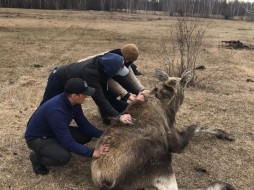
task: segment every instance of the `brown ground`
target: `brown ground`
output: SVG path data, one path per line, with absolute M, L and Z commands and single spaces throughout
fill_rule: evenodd
M 0 189 L 43 189 L 47 190 L 74 189 L 94 189 L 90 175 L 90 160 L 79 156 L 74 156 L 68 164 L 61 168 L 51 168 L 49 175 L 43 177 L 34 175 L 28 158 L 29 152 L 24 141 L 23 136 L 27 122 L 30 116 L 37 107 L 42 97 L 49 73 L 56 66 L 72 62 L 93 54 L 120 47 L 127 43 L 136 43 L 141 52 L 138 62 L 138 67 L 144 74 L 140 79 L 144 85 L 151 88 L 155 80 L 151 76 L 155 67 L 164 67 L 155 54 L 161 44 L 161 39 L 167 35 L 176 18 L 160 16 L 128 15 L 118 13 L 59 11 L 26 10 L 18 9 L 0 9 L 0 97 L 0 119 L 1 123 L 0 132 Z M 199 135 L 194 138 L 184 153 L 174 157 L 174 168 L 179 186 L 191 188 L 203 187 L 212 181 L 217 180 L 226 181 L 233 184 L 240 190 L 254 190 L 254 184 L 254 84 L 254 61 L 253 50 L 237 50 L 221 48 L 221 41 L 239 40 L 248 45 L 254 45 L 254 23 L 218 20 L 207 20 L 211 27 L 206 34 L 204 47 L 198 61 L 198 65 L 204 65 L 206 69 L 197 71 L 200 78 L 210 75 L 211 76 L 194 87 L 186 89 L 186 99 L 177 117 L 178 128 L 193 124 L 200 124 L 225 130 L 235 136 L 236 142 L 221 141 L 210 136 Z M 90 121 L 97 126 L 103 127 L 92 99 L 84 103 L 84 109 Z

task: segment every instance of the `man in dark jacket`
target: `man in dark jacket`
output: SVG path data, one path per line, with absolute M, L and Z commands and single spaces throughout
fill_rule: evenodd
M 115 79 L 121 83 L 124 81 L 124 85 L 129 88 L 133 88 L 132 83 L 125 82 L 123 78 L 127 75 L 129 71 L 124 65 L 124 58 L 116 54 L 110 53 L 104 53 L 106 54 L 96 56 L 90 59 L 70 64 L 64 65 L 56 69 L 50 74 L 41 105 L 48 100 L 53 97 L 63 92 L 65 83 L 68 79 L 77 77 L 82 79 L 86 81 L 88 85 L 96 89 L 95 93 L 92 97 L 99 109 L 103 119 L 117 119 L 124 123 L 131 123 L 132 119 L 130 114 L 125 114 L 121 115 L 110 103 L 105 96 L 104 92 L 108 90 L 108 81 L 110 78 L 114 78 L 118 76 L 122 76 Z
M 65 165 L 69 161 L 71 156 L 70 152 L 72 152 L 83 156 L 97 158 L 109 150 L 109 146 L 104 145 L 95 150 L 83 145 L 91 141 L 93 137 L 99 138 L 103 132 L 92 125 L 85 117 L 82 110 L 81 105 L 84 101 L 86 96 L 94 95 L 95 89 L 88 86 L 85 81 L 79 78 L 72 78 L 66 82 L 64 92 L 54 97 L 38 108 L 31 117 L 27 125 L 27 128 L 25 133 L 25 137 L 28 147 L 33 150 L 30 155 L 30 159 L 32 163 L 33 169 L 36 174 L 44 175 L 48 173 L 48 168 L 45 166 L 56 166 Z M 78 127 L 70 127 L 71 120 L 74 119 L 78 125 Z
M 135 71 L 132 66 L 134 61 L 135 62 L 138 58 L 139 54 L 139 50 L 137 46 L 134 44 L 126 44 L 121 48 L 108 51 L 95 55 L 90 56 L 80 60 L 77 62 L 82 62 L 100 55 L 104 55 L 106 53 L 112 53 L 120 56 L 124 58 L 124 63 L 125 67 L 129 69 L 129 73 L 125 76 L 124 77 L 117 75 L 112 78 L 111 77 L 108 81 L 108 88 L 104 90 L 104 94 L 106 98 L 110 103 L 114 109 L 115 109 L 120 113 L 121 113 L 126 109 L 129 104 L 130 101 L 144 101 L 144 94 L 150 93 L 148 92 L 150 91 L 146 89 L 136 77 Z M 109 124 L 110 124 L 110 119 L 105 118 L 105 114 L 101 112 L 101 115 L 104 123 Z

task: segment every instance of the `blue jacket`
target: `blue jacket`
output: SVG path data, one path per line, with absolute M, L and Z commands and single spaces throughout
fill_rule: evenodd
M 65 94 L 62 93 L 49 100 L 37 109 L 31 117 L 27 125 L 27 128 L 25 134 L 25 138 L 27 140 L 39 137 L 44 137 L 42 136 L 56 138 L 65 149 L 69 151 L 83 156 L 90 157 L 92 156 L 94 150 L 90 148 L 76 142 L 73 138 L 71 134 L 69 129 L 69 125 L 74 118 L 80 130 L 87 136 L 95 137 L 99 138 L 103 132 L 92 125 L 86 118 L 83 113 L 81 105 L 76 105 L 72 106 Z

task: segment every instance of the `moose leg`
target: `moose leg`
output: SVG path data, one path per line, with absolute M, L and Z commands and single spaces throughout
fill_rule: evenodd
M 175 128 L 170 128 L 170 132 L 168 132 L 168 139 L 169 145 L 168 143 L 169 152 L 176 153 L 181 153 L 183 150 L 188 144 L 190 140 L 193 136 L 195 134 L 196 130 L 199 127 L 196 125 L 190 125 L 186 130 L 182 132 L 177 132 L 179 131 Z
M 138 188 L 130 188 L 127 190 L 131 189 L 148 190 L 178 190 L 177 182 L 176 179 L 175 174 L 172 167 L 171 155 L 170 155 L 166 153 L 165 155 L 157 157 L 158 155 L 153 158 L 149 159 L 143 167 L 143 168 L 140 173 L 137 174 L 134 179 L 138 179 L 137 184 L 139 184 Z
M 188 143 L 195 133 L 205 133 L 215 135 L 217 138 L 226 140 L 231 141 L 235 140 L 233 139 L 235 138 L 231 135 L 220 129 L 211 129 L 205 126 L 197 125 L 190 125 L 186 130 L 182 132 L 178 132 L 176 128 L 171 128 L 170 132 L 168 132 L 169 147 L 169 151 L 175 153 L 181 153 L 183 150 L 188 144 Z
M 219 139 L 227 140 L 229 141 L 233 141 L 235 140 L 233 136 L 220 129 L 211 129 L 205 126 L 202 126 L 196 125 L 196 128 L 195 133 L 205 133 L 214 135 Z
M 171 164 L 164 168 L 157 168 L 157 170 L 163 170 L 165 171 L 159 173 L 155 173 L 158 172 L 154 170 L 153 174 L 149 176 L 147 176 L 149 179 L 145 185 L 145 188 L 138 190 L 178 190 L 178 187 L 175 175 L 175 173 L 173 172 Z
M 174 173 L 169 176 L 163 176 L 155 177 L 153 181 L 153 187 L 157 189 L 158 190 L 178 190 L 177 184 L 175 176 L 175 174 Z
M 215 182 L 214 182 L 209 185 L 206 190 L 235 190 L 237 189 L 233 186 L 231 184 L 219 181 Z
M 230 184 L 224 182 L 216 181 L 218 182 L 214 182 L 210 184 L 207 188 L 203 188 L 193 189 L 194 190 L 236 190 L 236 188 Z M 183 188 L 185 189 L 179 188 L 179 190 L 190 190 L 189 188 L 187 189 Z

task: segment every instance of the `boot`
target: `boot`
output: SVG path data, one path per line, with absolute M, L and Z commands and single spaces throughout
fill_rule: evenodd
M 132 62 L 131 67 L 132 69 L 134 74 L 137 76 L 142 75 L 142 74 L 139 70 L 138 72 L 137 66 L 133 63 Z
M 38 175 L 38 174 L 41 175 L 47 175 L 49 171 L 49 169 L 44 166 L 45 165 L 40 164 L 36 154 L 33 150 L 33 152 L 31 152 L 29 157 L 32 164 L 33 169 L 34 173 Z

